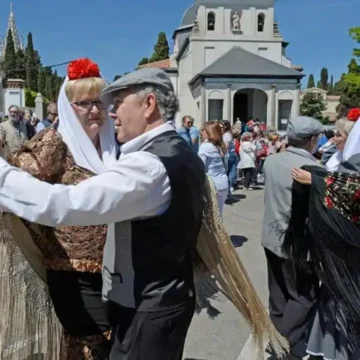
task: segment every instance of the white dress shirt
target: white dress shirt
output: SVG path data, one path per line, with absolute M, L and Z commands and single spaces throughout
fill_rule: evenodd
M 151 139 L 164 132 L 175 129 L 171 124 L 166 123 L 130 141 L 122 146 L 120 159 L 107 171 L 99 175 L 94 176 L 76 185 L 69 186 L 58 184 L 53 185 L 39 180 L 19 169 L 11 166 L 4 160 L 0 158 L 0 210 L 12 213 L 29 221 L 53 227 L 60 225 L 79 226 L 107 224 L 131 219 L 161 215 L 169 207 L 171 199 L 171 191 L 170 182 L 165 168 L 158 157 L 148 152 L 139 150 L 143 146 L 151 143 Z

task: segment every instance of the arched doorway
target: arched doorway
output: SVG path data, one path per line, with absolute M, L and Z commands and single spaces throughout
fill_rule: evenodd
M 257 89 L 249 88 L 239 90 L 234 94 L 233 109 L 233 123 L 239 119 L 243 122 L 247 122 L 249 118 L 257 119 L 262 122 L 263 120 L 266 124 L 267 116 L 267 102 L 268 100 L 267 95 L 264 91 Z

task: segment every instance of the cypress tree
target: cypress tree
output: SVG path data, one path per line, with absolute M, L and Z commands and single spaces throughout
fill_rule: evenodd
M 320 88 L 326 90 L 328 89 L 328 69 L 324 67 L 324 68 L 321 69 L 320 78 Z
M 45 74 L 44 69 L 40 68 L 39 70 L 38 79 L 38 92 L 45 96 L 46 79 L 46 75 Z
M 7 37 L 5 52 L 5 54 L 3 64 L 3 69 L 5 72 L 5 81 L 12 78 L 13 79 L 17 77 L 17 73 L 16 68 L 17 65 L 16 60 L 16 56 L 14 43 L 11 29 L 10 28 Z
M 158 35 L 158 39 L 156 45 L 155 45 L 153 54 L 150 60 L 150 62 L 164 60 L 169 58 L 169 47 L 165 32 L 160 32 Z
M 26 77 L 27 85 L 30 89 L 34 91 L 38 91 L 38 56 L 35 52 L 34 49 L 32 35 L 31 33 L 32 32 L 28 33 L 27 43 L 26 54 Z
M 312 74 L 310 74 L 309 77 L 308 81 L 307 88 L 311 88 L 315 87 L 314 75 Z
M 25 54 L 22 50 L 18 50 L 16 53 L 16 63 L 17 75 L 16 77 L 23 80 L 26 80 L 26 59 Z

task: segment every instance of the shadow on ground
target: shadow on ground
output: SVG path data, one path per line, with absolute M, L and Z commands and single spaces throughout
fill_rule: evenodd
M 228 205 L 232 205 L 239 202 L 241 200 L 246 198 L 246 195 L 242 194 L 233 194 L 227 198 L 226 203 Z
M 238 235 L 231 235 L 230 237 L 233 244 L 235 248 L 240 247 L 246 242 L 248 241 L 248 238 L 244 236 Z

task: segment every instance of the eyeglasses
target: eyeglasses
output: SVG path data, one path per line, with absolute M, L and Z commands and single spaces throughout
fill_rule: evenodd
M 73 102 L 70 104 L 75 104 L 78 108 L 80 110 L 87 111 L 91 111 L 94 105 L 99 110 L 104 110 L 107 108 L 105 104 L 100 100 L 91 101 L 89 100 L 85 100 L 83 101 L 79 101 Z

